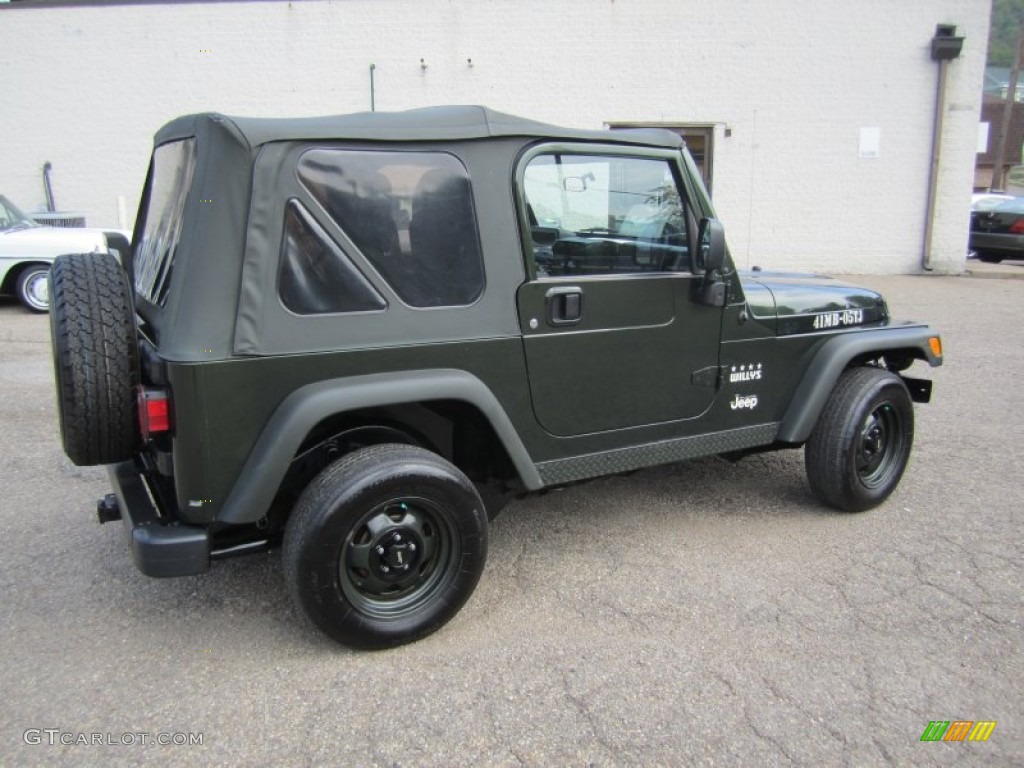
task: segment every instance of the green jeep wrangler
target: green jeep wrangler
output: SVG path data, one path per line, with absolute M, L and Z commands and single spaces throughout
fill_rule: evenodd
M 65 452 L 78 465 L 107 465 L 114 492 L 98 502 L 100 522 L 123 518 L 136 564 L 151 577 L 205 572 L 213 560 L 281 545 L 287 588 L 306 615 L 328 635 L 351 646 L 382 648 L 421 638 L 447 622 L 469 598 L 485 566 L 488 520 L 514 495 L 700 456 L 804 447 L 810 488 L 827 505 L 853 512 L 877 506 L 891 494 L 906 468 L 913 437 L 913 402 L 929 401 L 931 382 L 901 375 L 916 360 L 939 366 L 942 341 L 927 325 L 893 322 L 880 294 L 819 277 L 735 271 L 707 193 L 679 136 L 659 130 L 585 131 L 555 127 L 474 107 L 297 119 L 243 119 L 208 113 L 178 118 L 158 131 L 130 253 L 125 258 L 62 256 L 53 267 L 51 324 L 61 431 Z

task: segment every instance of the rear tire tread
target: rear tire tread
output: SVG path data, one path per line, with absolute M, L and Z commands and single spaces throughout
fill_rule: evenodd
M 420 447 L 393 443 L 362 448 L 344 456 L 323 470 L 307 487 L 297 503 L 286 528 L 282 548 L 282 563 L 287 590 L 294 605 L 298 607 L 306 620 L 337 641 L 354 648 L 373 649 L 388 648 L 414 641 L 432 633 L 448 622 L 469 598 L 483 570 L 487 550 L 486 511 L 471 482 L 453 465 L 441 456 Z M 324 543 L 324 531 L 339 514 L 337 504 L 343 488 L 358 484 L 365 489 L 390 481 L 396 466 L 424 466 L 441 473 L 460 488 L 466 499 L 473 499 L 474 517 L 480 529 L 473 539 L 475 548 L 463 551 L 457 581 L 429 607 L 425 608 L 426 614 L 391 622 L 363 616 L 340 596 L 329 601 L 334 605 L 324 604 L 311 589 L 311 545 Z
M 138 354 L 132 304 L 126 277 L 117 260 L 109 254 L 76 254 L 57 258 L 51 273 L 51 328 L 61 433 L 66 453 L 75 464 L 81 466 L 116 463 L 130 458 L 136 446 L 136 419 L 135 388 L 138 381 Z

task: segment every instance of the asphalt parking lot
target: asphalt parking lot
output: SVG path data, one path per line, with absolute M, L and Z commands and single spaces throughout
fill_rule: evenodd
M 287 599 L 277 552 L 220 563 L 203 577 L 153 581 L 135 571 L 118 526 L 95 523 L 94 502 L 108 490 L 103 470 L 74 468 L 60 451 L 52 390 L 47 319 L 0 303 L 0 524 L 2 528 L 0 635 L 0 760 L 3 764 L 488 765 L 1024 765 L 1024 564 L 1021 520 L 1024 422 L 1024 280 L 953 277 L 870 277 L 854 279 L 885 292 L 895 316 L 925 320 L 943 332 L 947 365 L 923 374 L 935 380 L 934 403 L 917 407 L 916 443 L 907 477 L 884 507 L 856 516 L 827 511 L 808 492 L 801 451 L 756 456 L 735 464 L 714 458 L 599 481 L 514 502 L 493 524 L 487 570 L 473 598 L 451 624 L 421 642 L 389 652 L 359 653 L 335 646 L 301 622 Z M 987 743 L 921 743 L 923 730 L 933 720 L 997 721 Z M 158 735 L 201 735 L 202 745 L 155 745 Z

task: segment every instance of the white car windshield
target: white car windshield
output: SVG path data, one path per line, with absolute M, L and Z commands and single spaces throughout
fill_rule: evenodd
M 4 196 L 0 194 L 0 232 L 7 232 L 34 227 L 42 226 L 32 220 L 12 203 Z

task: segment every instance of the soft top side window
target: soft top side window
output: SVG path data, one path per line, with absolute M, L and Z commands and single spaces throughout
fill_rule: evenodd
M 306 315 L 376 311 L 386 309 L 386 302 L 298 201 L 292 198 L 286 206 L 278 285 L 280 298 L 285 306 L 295 314 Z
M 474 303 L 484 289 L 484 271 L 468 171 L 456 157 L 443 152 L 312 149 L 302 153 L 297 170 L 300 181 L 404 303 L 414 307 L 464 306 Z
M 679 271 L 689 271 L 690 263 L 685 205 L 671 162 L 665 158 L 551 152 L 530 158 L 524 172 L 523 187 L 531 237 L 532 256 L 536 276 L 589 275 Z

